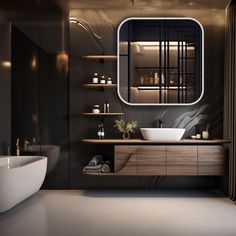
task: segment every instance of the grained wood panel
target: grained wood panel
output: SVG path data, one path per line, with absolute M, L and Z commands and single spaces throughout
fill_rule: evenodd
M 193 146 L 168 146 L 166 147 L 167 167 L 167 175 L 172 175 L 181 176 L 179 175 L 186 176 L 197 175 L 197 146 L 195 145 Z
M 224 147 L 217 145 L 213 146 L 198 146 L 198 174 L 199 176 L 210 175 L 214 176 L 215 175 L 222 175 L 224 174 L 225 166 L 225 151 Z
M 149 175 L 153 176 L 158 175 L 166 175 L 166 147 L 164 146 L 138 146 L 136 150 L 136 161 L 137 175 L 144 175 L 148 176 Z
M 116 145 L 114 149 L 115 155 L 115 159 L 114 161 L 115 165 L 114 167 L 115 173 L 119 173 L 118 172 L 123 175 L 127 174 L 128 175 L 136 175 L 136 158 L 135 154 L 136 150 L 136 146 L 132 146 Z

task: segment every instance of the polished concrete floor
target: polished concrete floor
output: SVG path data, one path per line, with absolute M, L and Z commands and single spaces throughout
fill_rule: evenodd
M 12 209 L 4 213 L 0 214 L 0 235 L 5 236 L 70 236 L 141 236 L 228 236 L 236 236 L 236 207 L 232 201 L 220 195 L 216 192 L 176 191 L 95 191 L 69 190 L 42 190 Z

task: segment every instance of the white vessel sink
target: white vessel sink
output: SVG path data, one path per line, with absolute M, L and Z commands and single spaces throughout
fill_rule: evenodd
M 184 128 L 141 128 L 140 130 L 144 139 L 150 141 L 176 141 L 181 140 L 182 136 L 183 137 L 185 130 Z

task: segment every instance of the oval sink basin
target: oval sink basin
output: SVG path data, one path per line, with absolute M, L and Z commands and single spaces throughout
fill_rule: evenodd
M 184 128 L 141 128 L 140 130 L 142 135 L 145 140 L 152 141 L 179 141 L 183 137 L 185 130 Z

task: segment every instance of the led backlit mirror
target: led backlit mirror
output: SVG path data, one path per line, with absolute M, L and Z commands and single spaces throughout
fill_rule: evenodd
M 198 102 L 202 97 L 204 90 L 204 69 L 203 65 L 204 59 L 203 51 L 204 45 L 204 33 L 201 24 L 195 20 L 190 18 L 129 18 L 121 23 L 118 29 L 117 43 L 118 57 L 118 94 L 122 101 L 130 105 L 191 105 Z

